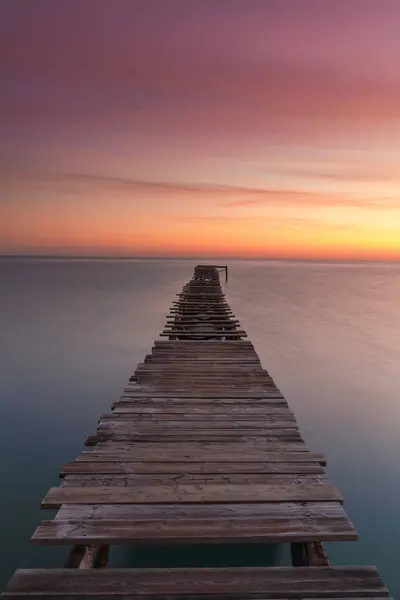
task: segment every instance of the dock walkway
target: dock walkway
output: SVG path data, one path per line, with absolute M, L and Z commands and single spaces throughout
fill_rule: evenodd
M 325 541 L 357 540 L 356 533 L 343 508 L 342 495 L 326 478 L 324 457 L 310 450 L 302 439 L 293 414 L 268 372 L 263 368 L 253 346 L 226 301 L 215 266 L 199 265 L 171 308 L 165 328 L 142 364 L 138 366 L 123 394 L 108 413 L 101 416 L 96 433 L 85 441 L 93 449 L 82 452 L 75 461 L 63 466 L 61 487 L 52 488 L 43 500 L 42 509 L 58 509 L 55 519 L 42 521 L 33 535 L 33 543 L 73 546 L 63 569 L 17 570 L 3 594 L 5 598 L 51 597 L 56 598 L 156 598 L 160 600 L 174 598 L 347 598 L 388 597 L 388 592 L 374 567 L 331 567 L 321 544 Z M 149 569 L 105 569 L 110 544 L 136 545 L 155 542 L 167 544 L 236 543 L 244 544 L 255 542 L 291 544 L 293 567 Z

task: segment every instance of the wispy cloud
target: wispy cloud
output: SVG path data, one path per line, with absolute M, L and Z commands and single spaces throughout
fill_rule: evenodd
M 208 224 L 212 223 L 213 225 L 228 226 L 240 224 L 245 222 L 247 223 L 258 220 L 254 217 L 241 217 L 219 216 L 213 216 L 196 215 L 192 216 L 180 216 L 174 217 L 174 221 L 178 223 L 187 224 Z
M 307 229 L 307 231 L 318 231 L 322 228 L 334 231 L 340 231 L 347 230 L 356 231 L 360 229 L 352 224 L 342 223 L 333 223 L 322 219 L 306 217 L 271 217 L 265 217 L 265 224 L 271 228 L 284 230 L 288 228 L 291 230 L 296 229 Z M 242 216 L 232 217 L 226 216 L 213 216 L 196 215 L 184 217 L 186 216 L 175 217 L 173 220 L 179 223 L 186 223 L 204 225 L 219 225 L 223 226 L 242 225 L 246 226 L 254 224 L 260 225 L 260 217 Z
M 297 191 L 290 189 L 258 188 L 254 187 L 196 183 L 185 183 L 161 181 L 145 181 L 133 179 L 84 173 L 67 173 L 24 171 L 3 171 L 1 178 L 3 190 L 18 188 L 74 193 L 83 197 L 97 195 L 103 198 L 117 199 L 123 197 L 134 201 L 140 198 L 150 197 L 160 202 L 175 199 L 183 199 L 187 201 L 207 201 L 211 207 L 229 210 L 262 207 L 288 207 L 299 208 L 330 207 L 355 208 L 375 210 L 400 210 L 400 199 L 381 196 L 376 198 L 357 196 L 353 194 L 325 193 L 310 191 Z
M 267 165 L 267 169 L 269 169 L 275 174 L 300 180 L 305 179 L 311 180 L 338 181 L 344 183 L 361 183 L 380 182 L 383 184 L 389 181 L 396 182 L 400 185 L 400 162 L 391 162 L 381 163 L 377 161 L 366 160 L 362 163 L 347 163 L 336 161 L 323 161 L 316 157 L 311 164 L 293 161 L 279 162 L 270 161 Z
M 250 197 L 224 202 L 223 206 L 231 208 L 242 208 L 254 206 L 263 206 L 274 205 L 298 207 L 317 207 L 332 206 L 353 208 L 384 209 L 391 210 L 396 209 L 400 209 L 400 203 L 396 200 L 389 198 L 380 198 L 376 199 L 348 196 L 339 194 L 321 193 L 310 191 L 297 191 L 276 189 L 264 190 L 256 190 L 252 189 L 249 193 Z

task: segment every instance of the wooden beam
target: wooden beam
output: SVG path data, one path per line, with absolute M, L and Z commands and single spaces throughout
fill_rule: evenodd
M 109 552 L 109 545 L 75 545 L 68 556 L 63 568 L 72 569 L 104 568 L 107 565 Z

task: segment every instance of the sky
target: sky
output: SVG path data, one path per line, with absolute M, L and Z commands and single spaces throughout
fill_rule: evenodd
M 246 257 L 292 259 L 400 260 L 400 4 L 397 0 L 1 0 L 0 9 L 0 254 L 40 254 Z

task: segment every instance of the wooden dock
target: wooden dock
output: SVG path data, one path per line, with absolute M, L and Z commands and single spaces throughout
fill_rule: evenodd
M 34 544 L 73 546 L 63 569 L 18 569 L 3 593 L 4 598 L 80 598 L 169 600 L 173 598 L 202 599 L 376 598 L 390 595 L 374 567 L 331 567 L 321 542 L 357 540 L 356 533 L 343 508 L 341 492 L 326 478 L 324 456 L 310 450 L 300 435 L 293 413 L 268 372 L 263 368 L 251 342 L 230 309 L 220 285 L 218 266 L 199 265 L 171 308 L 165 328 L 151 352 L 137 368 L 119 400 L 114 403 L 110 412 L 100 417 L 96 433 L 85 441 L 91 447 L 61 469 L 62 486 L 50 489 L 42 504 L 42 509 L 58 509 L 55 519 L 42 521 L 32 537 Z M 245 557 L 247 543 L 290 543 L 293 567 L 115 569 L 106 567 L 109 547 L 114 544 L 154 544 L 241 543 Z

